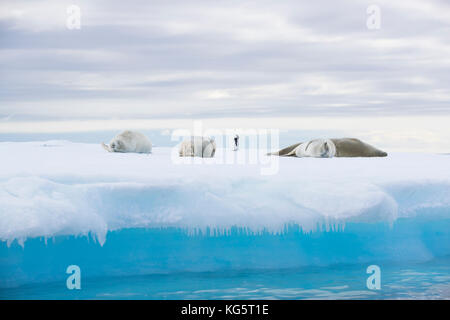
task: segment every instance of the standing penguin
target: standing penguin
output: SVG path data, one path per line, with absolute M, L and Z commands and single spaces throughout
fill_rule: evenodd
M 234 142 L 233 151 L 237 151 L 239 148 L 239 136 L 237 133 L 234 137 Z

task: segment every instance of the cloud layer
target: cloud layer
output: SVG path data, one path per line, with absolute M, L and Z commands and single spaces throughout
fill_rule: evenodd
M 450 5 L 443 0 L 377 1 L 381 14 L 381 29 L 369 30 L 366 25 L 368 1 L 222 1 L 115 1 L 6 1 L 0 3 L 0 119 L 89 119 L 214 117 L 373 116 L 450 115 Z M 67 7 L 74 4 L 81 8 L 81 30 L 70 30 L 66 27 Z

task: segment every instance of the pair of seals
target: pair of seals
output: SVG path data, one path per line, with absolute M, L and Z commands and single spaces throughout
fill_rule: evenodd
M 119 134 L 111 140 L 109 146 L 102 142 L 102 147 L 109 152 L 136 153 L 151 153 L 152 149 L 152 144 L 148 138 L 141 133 L 127 130 Z M 182 157 L 203 157 L 207 158 L 214 157 L 216 149 L 214 138 L 196 136 L 192 136 L 191 138 L 184 141 L 180 144 L 179 151 L 179 155 Z
M 150 140 L 146 136 L 141 133 L 127 130 L 119 134 L 111 140 L 109 146 L 104 143 L 102 143 L 103 148 L 109 152 L 135 153 L 152 153 L 152 144 Z
M 299 143 L 292 145 L 277 152 L 267 154 L 269 155 L 290 156 L 301 157 L 316 157 L 320 158 L 343 157 L 386 157 L 387 153 L 357 139 L 353 138 L 341 138 L 339 139 L 317 139 L 302 143 Z
M 198 136 L 193 136 L 189 139 L 185 140 L 180 144 L 179 149 L 179 157 L 195 157 L 210 158 L 214 157 L 216 149 L 216 144 L 214 138 Z

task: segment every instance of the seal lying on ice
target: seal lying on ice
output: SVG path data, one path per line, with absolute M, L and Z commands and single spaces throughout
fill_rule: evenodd
M 197 136 L 193 136 L 189 139 L 187 139 L 182 142 L 179 147 L 179 153 L 180 157 L 199 157 L 210 158 L 214 157 L 216 149 L 216 144 L 213 138 Z
M 152 149 L 152 144 L 150 140 L 146 136 L 139 132 L 131 131 L 127 130 L 119 134 L 111 140 L 109 146 L 104 143 L 102 143 L 103 148 L 109 152 L 137 153 L 151 153 Z
M 303 142 L 292 145 L 277 152 L 267 154 L 269 155 L 290 156 L 301 157 L 320 157 L 324 158 L 339 157 L 383 157 L 387 156 L 387 153 L 357 139 L 353 138 L 341 138 L 337 139 L 317 139 L 302 143 Z

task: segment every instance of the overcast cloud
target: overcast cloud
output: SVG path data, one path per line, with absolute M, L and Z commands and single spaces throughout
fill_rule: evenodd
M 1 1 L 0 8 L 0 117 L 8 120 L 65 119 L 82 119 L 204 117 L 375 116 L 450 115 L 450 4 L 446 1 L 430 0 L 386 1 L 270 1 L 63 1 Z M 70 30 L 66 27 L 67 7 L 73 3 L 81 8 L 81 30 Z M 366 7 L 375 3 L 381 10 L 381 30 L 368 30 Z

